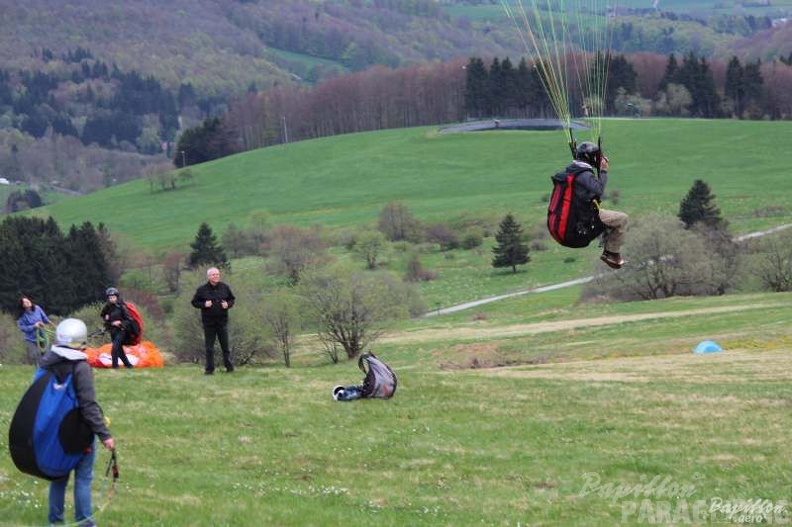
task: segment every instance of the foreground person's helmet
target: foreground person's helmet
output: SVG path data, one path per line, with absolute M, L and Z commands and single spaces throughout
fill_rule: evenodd
M 60 322 L 56 329 L 56 340 L 57 344 L 76 348 L 83 346 L 87 340 L 87 327 L 83 321 L 75 318 L 69 318 Z

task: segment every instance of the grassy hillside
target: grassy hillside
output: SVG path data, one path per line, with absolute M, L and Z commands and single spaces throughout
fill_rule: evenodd
M 113 497 L 104 478 L 105 450 L 98 455 L 94 488 L 98 522 L 104 526 L 322 526 L 331 525 L 434 526 L 602 526 L 651 524 L 736 524 L 735 518 L 711 504 L 758 500 L 787 509 L 764 519 L 777 525 L 789 519 L 788 437 L 792 380 L 788 324 L 792 311 L 789 293 L 634 303 L 603 312 L 557 312 L 537 318 L 524 299 L 511 304 L 508 316 L 490 310 L 488 319 L 393 335 L 376 350 L 399 374 L 400 384 L 393 400 L 338 403 L 329 397 L 333 385 L 359 383 L 361 375 L 352 362 L 329 367 L 315 352 L 302 352 L 294 367 L 240 368 L 232 375 L 203 376 L 198 365 L 170 366 L 160 370 L 96 371 L 97 392 L 117 441 L 121 477 Z M 0 456 L 0 524 L 41 526 L 46 520 L 47 484 L 16 471 L 8 455 Z M 30 379 L 30 367 L 0 366 L 0 424 L 6 430 L 17 402 Z M 705 337 L 723 345 L 724 353 L 694 356 L 690 350 Z M 516 359 L 533 362 L 516 368 L 493 367 Z
M 446 221 L 463 215 L 495 221 L 512 211 L 524 226 L 540 228 L 545 218 L 550 175 L 568 162 L 569 151 L 562 132 L 498 131 L 440 135 L 434 127 L 347 135 L 248 152 L 191 168 L 195 180 L 172 191 L 152 190 L 147 180 L 140 180 L 36 210 L 37 215 L 53 215 L 62 226 L 85 221 L 104 222 L 112 232 L 145 249 L 186 250 L 202 221 L 207 221 L 218 234 L 231 222 L 246 226 L 252 211 L 268 211 L 274 224 L 322 225 L 331 229 L 375 224 L 379 211 L 388 202 L 400 200 L 422 221 Z M 612 161 L 609 190 L 621 193 L 617 206 L 636 218 L 656 210 L 673 216 L 695 179 L 703 179 L 711 186 L 723 214 L 736 235 L 792 221 L 792 188 L 788 183 L 783 153 L 792 123 L 685 120 L 616 120 L 605 123 L 603 144 Z

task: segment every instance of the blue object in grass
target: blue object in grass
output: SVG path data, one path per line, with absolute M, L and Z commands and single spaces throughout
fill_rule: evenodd
M 712 353 L 721 352 L 722 348 L 716 343 L 710 340 L 706 340 L 699 343 L 694 350 L 694 353 L 699 354 Z

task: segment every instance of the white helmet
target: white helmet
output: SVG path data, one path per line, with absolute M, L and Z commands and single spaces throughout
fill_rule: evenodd
M 83 321 L 75 318 L 69 318 L 60 322 L 56 329 L 56 340 L 57 344 L 76 348 L 84 345 L 87 341 L 87 327 Z

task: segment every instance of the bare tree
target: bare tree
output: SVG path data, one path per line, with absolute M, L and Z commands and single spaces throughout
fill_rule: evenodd
M 307 274 L 301 285 L 301 292 L 311 310 L 316 323 L 319 337 L 327 346 L 343 348 L 349 358 L 354 358 L 382 334 L 388 321 L 407 317 L 415 303 L 417 293 L 413 289 L 389 274 L 380 272 L 373 273 L 354 271 L 338 268 L 330 268 L 322 271 Z
M 391 202 L 384 206 L 379 216 L 378 229 L 391 241 L 416 241 L 419 223 L 413 216 L 409 209 L 402 202 Z
M 764 64 L 761 68 L 761 73 L 764 80 L 764 95 L 766 114 L 772 119 L 789 119 L 792 115 L 792 65 L 783 63 L 778 61 L 773 61 L 770 63 Z
M 168 254 L 165 258 L 163 264 L 163 271 L 164 279 L 169 290 L 172 293 L 178 292 L 179 288 L 179 283 L 181 275 L 181 270 L 185 256 L 183 253 L 174 252 Z
M 733 262 L 727 261 L 701 232 L 694 230 L 686 230 L 681 222 L 674 218 L 651 215 L 637 220 L 625 245 L 625 253 L 631 255 L 627 267 L 616 273 L 608 273 L 585 288 L 584 297 L 607 295 L 620 300 L 657 299 L 683 295 L 707 295 L 720 294 L 732 284 L 737 275 Z
M 426 227 L 425 231 L 426 241 L 438 244 L 441 251 L 456 249 L 460 246 L 459 235 L 452 228 L 445 224 L 441 223 L 437 223 Z
M 377 268 L 378 260 L 386 244 L 385 236 L 380 231 L 369 231 L 360 234 L 355 241 L 353 251 L 357 256 L 365 261 L 368 269 L 373 270 Z
M 294 295 L 280 293 L 266 298 L 263 314 L 263 320 L 270 327 L 276 346 L 280 351 L 286 367 L 291 367 L 291 354 L 294 342 L 294 337 L 300 330 L 300 316 L 299 301 Z
M 276 271 L 287 275 L 293 284 L 298 284 L 304 271 L 312 265 L 321 262 L 325 255 L 325 244 L 318 229 L 303 229 L 295 226 L 285 225 L 276 228 L 271 232 L 270 253 Z
M 792 291 L 792 233 L 788 231 L 787 232 L 776 236 L 772 236 L 763 241 L 762 246 L 763 258 L 759 265 L 759 269 L 758 273 L 764 286 L 768 289 L 775 292 L 781 292 Z

